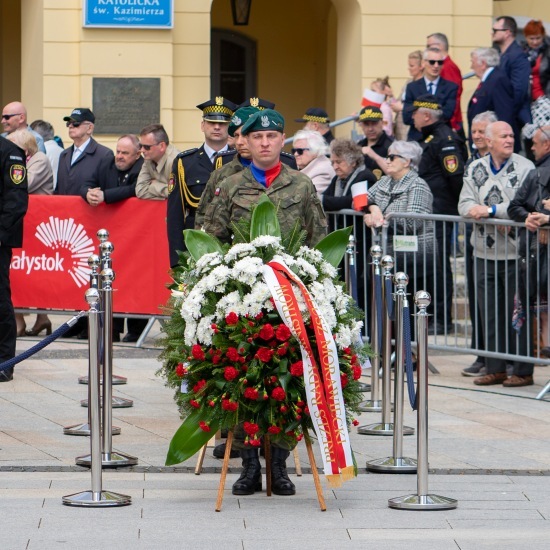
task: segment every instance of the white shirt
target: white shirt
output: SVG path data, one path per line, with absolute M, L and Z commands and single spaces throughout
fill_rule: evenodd
M 91 141 L 91 138 L 88 138 L 85 142 L 78 147 L 74 146 L 74 150 L 72 155 L 71 164 L 72 166 L 76 161 L 82 154 Z

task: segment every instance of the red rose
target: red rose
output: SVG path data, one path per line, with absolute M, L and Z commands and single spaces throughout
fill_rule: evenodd
M 181 378 L 186 374 L 187 374 L 187 370 L 182 363 L 179 363 L 177 366 L 175 371 L 177 376 Z
M 274 337 L 275 333 L 275 332 L 272 325 L 270 324 L 267 324 L 263 325 L 259 332 L 260 339 L 261 338 L 267 341 L 272 339 Z
M 351 363 L 355 365 L 356 364 L 358 364 L 358 359 L 357 355 L 352 355 L 351 359 Z
M 281 387 L 278 387 L 274 388 L 271 394 L 272 398 L 278 401 L 284 401 L 286 397 L 286 393 L 284 389 Z
M 272 358 L 274 353 L 274 350 L 267 348 L 260 348 L 257 352 L 255 356 L 256 358 L 265 363 L 269 362 Z
M 259 399 L 258 398 L 259 394 L 258 389 L 250 387 L 245 389 L 244 393 L 244 397 L 248 399 L 255 400 Z
M 288 407 L 284 405 L 282 405 L 279 409 L 281 413 L 286 413 L 288 411 Z
M 236 348 L 233 347 L 229 347 L 226 353 L 226 356 L 229 360 L 234 362 L 239 360 L 239 354 Z
M 233 380 L 234 379 L 238 376 L 238 370 L 231 366 L 229 366 L 224 369 L 224 378 L 229 381 Z
M 219 364 L 221 360 L 221 356 L 219 355 L 213 355 L 212 358 L 212 363 L 215 364 Z
M 255 435 L 259 430 L 259 425 L 255 423 L 251 423 L 246 421 L 243 424 L 243 428 L 245 432 L 246 433 L 251 436 Z
M 255 316 L 256 321 L 257 320 L 261 320 L 263 317 L 263 313 L 261 312 L 259 313 Z
M 233 312 L 231 312 L 225 317 L 225 321 L 227 325 L 233 325 L 237 324 L 239 319 L 237 314 Z
M 249 442 L 250 445 L 254 447 L 259 447 L 261 446 L 261 442 L 260 439 L 250 439 Z
M 192 354 L 193 358 L 194 358 L 201 361 L 205 359 L 205 354 L 202 348 L 199 344 L 196 344 L 192 346 Z
M 204 431 L 206 432 L 210 432 L 211 430 L 210 426 L 205 422 L 204 421 L 200 421 L 199 423 L 199 427 Z
M 343 349 L 343 353 L 347 355 L 351 355 L 351 348 L 347 347 Z
M 199 393 L 206 385 L 206 380 L 202 379 L 193 386 L 193 392 L 195 393 Z
M 304 406 L 303 412 L 308 415 L 310 415 L 309 409 L 307 405 L 305 408 Z
M 353 426 L 355 426 L 359 425 L 359 421 L 356 419 L 355 418 L 352 422 Z
M 286 346 L 282 346 L 277 349 L 277 355 L 282 357 L 282 356 L 286 355 L 287 351 L 287 347 Z
M 275 335 L 278 341 L 285 341 L 289 339 L 291 335 L 291 332 L 289 328 L 284 324 L 280 324 L 277 328 L 275 332 Z
M 290 365 L 290 371 L 291 375 L 296 376 L 303 376 L 303 363 L 302 361 L 298 361 Z
M 345 388 L 347 386 L 348 382 L 348 377 L 346 373 L 341 373 L 340 378 L 341 376 L 341 384 L 342 388 Z
M 189 403 L 192 407 L 196 408 L 200 408 L 200 403 L 195 400 L 190 400 Z
M 301 400 L 299 401 L 297 401 L 296 405 L 299 407 L 303 407 L 305 406 L 305 402 Z
M 210 407 L 214 407 L 215 405 L 215 401 L 211 400 L 208 403 L 208 404 Z
M 222 409 L 228 411 L 232 412 L 237 410 L 238 408 L 238 403 L 236 402 L 231 401 L 228 399 L 223 399 L 222 402 Z
M 277 426 L 272 425 L 271 427 L 270 425 L 267 431 L 269 432 L 267 433 L 274 434 L 278 434 L 281 432 L 281 428 Z

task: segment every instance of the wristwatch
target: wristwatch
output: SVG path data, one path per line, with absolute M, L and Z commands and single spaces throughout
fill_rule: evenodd
M 488 207 L 487 210 L 489 217 L 492 217 L 493 213 L 493 209 L 492 207 Z

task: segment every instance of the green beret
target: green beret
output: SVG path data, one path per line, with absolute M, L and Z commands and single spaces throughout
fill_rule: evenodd
M 236 111 L 231 119 L 228 129 L 228 132 L 231 137 L 234 137 L 235 131 L 239 128 L 245 124 L 248 119 L 260 109 L 254 107 L 248 106 L 240 108 Z
M 242 135 L 246 135 L 252 132 L 259 131 L 277 131 L 283 133 L 284 131 L 284 117 L 278 112 L 271 109 L 266 109 L 259 111 L 250 117 L 246 123 L 242 126 L 241 133 Z

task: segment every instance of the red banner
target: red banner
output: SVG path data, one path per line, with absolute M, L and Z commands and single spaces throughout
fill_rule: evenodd
M 89 286 L 88 256 L 99 253 L 96 233 L 100 229 L 108 229 L 109 241 L 113 244 L 112 265 L 115 274 L 113 300 L 114 312 L 160 315 L 159 307 L 165 304 L 169 296 L 166 284 L 169 280 L 169 259 L 166 229 L 166 202 L 132 198 L 116 203 L 91 207 L 82 198 L 74 196 L 48 196 L 30 195 L 29 206 L 24 222 L 24 239 L 22 249 L 14 249 L 10 275 L 14 307 L 60 310 L 77 310 L 88 309 L 83 295 Z

